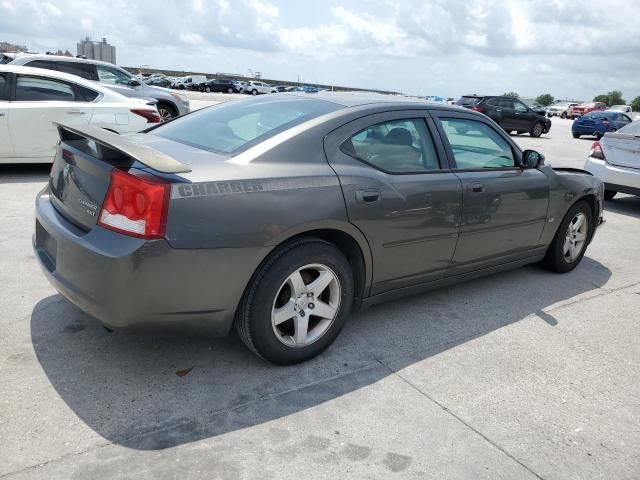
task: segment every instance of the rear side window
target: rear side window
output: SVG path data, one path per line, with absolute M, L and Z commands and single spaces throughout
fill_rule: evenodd
M 456 164 L 458 169 L 482 169 L 515 167 L 516 163 L 513 151 L 509 143 L 489 125 L 472 119 L 441 119 L 442 126 L 452 150 Z
M 66 73 L 78 76 L 85 79 L 94 81 L 98 79 L 94 65 L 85 63 L 77 62 L 66 62 L 63 61 L 59 62 L 53 62 L 56 70 Z
M 259 99 L 255 99 L 226 103 L 198 111 L 156 128 L 149 133 L 205 150 L 224 153 L 235 153 L 248 148 L 292 127 L 343 107 L 336 104 L 320 100 L 294 99 Z
M 77 101 L 93 102 L 99 95 L 99 93 L 91 89 L 79 85 L 75 85 L 76 91 L 78 95 Z
M 66 83 L 51 79 L 19 75 L 17 78 L 15 93 L 15 101 L 74 101 L 75 97 L 72 86 Z
M 475 105 L 481 102 L 482 98 L 478 97 L 468 96 L 463 96 L 455 103 L 458 105 Z
M 0 101 L 4 101 L 8 100 L 8 81 L 7 74 L 1 73 L 0 74 Z
M 35 60 L 27 63 L 24 65 L 26 66 L 34 68 L 52 69 L 52 62 L 47 60 Z
M 391 173 L 421 173 L 425 171 L 439 169 L 437 157 L 434 144 L 427 130 L 426 125 L 423 119 L 409 119 L 405 120 L 395 120 L 376 124 L 360 131 L 343 143 L 341 150 L 345 153 L 361 160 L 380 170 Z

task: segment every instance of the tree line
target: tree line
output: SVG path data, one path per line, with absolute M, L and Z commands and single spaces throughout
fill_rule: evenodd
M 625 105 L 627 104 L 622 95 L 622 91 L 614 90 L 607 93 L 595 96 L 593 100 L 595 102 L 605 102 L 609 108 L 614 105 Z M 549 106 L 556 100 L 549 92 L 536 97 L 535 102 L 543 106 Z M 638 96 L 631 101 L 630 105 L 635 113 L 636 112 L 640 111 L 640 96 Z M 519 98 L 519 94 L 516 92 L 507 92 L 502 95 Z

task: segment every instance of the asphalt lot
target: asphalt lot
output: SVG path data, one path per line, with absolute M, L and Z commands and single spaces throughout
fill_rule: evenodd
M 208 478 L 213 479 L 261 478 L 570 479 L 636 479 L 640 477 L 640 268 L 640 198 L 622 196 L 607 204 L 606 219 L 579 268 L 560 276 L 532 266 L 373 308 L 354 316 L 333 346 L 322 357 L 288 369 L 266 364 L 245 349 L 237 337 L 215 339 L 109 332 L 57 294 L 41 274 L 31 249 L 34 197 L 47 181 L 48 166 L 1 166 L 0 171 L 0 435 L 0 479 Z M 540 150 L 553 165 L 581 167 L 592 140 L 571 139 L 569 121 L 555 119 L 551 133 L 535 140 L 525 135 L 514 137 L 523 147 Z

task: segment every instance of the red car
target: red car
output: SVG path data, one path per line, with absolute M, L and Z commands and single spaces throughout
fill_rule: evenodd
M 571 111 L 571 118 L 574 119 L 581 116 L 593 111 L 606 110 L 607 106 L 605 102 L 590 102 L 588 103 L 584 103 L 573 107 Z

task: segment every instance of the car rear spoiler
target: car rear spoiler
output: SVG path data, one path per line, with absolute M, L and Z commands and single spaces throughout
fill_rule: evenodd
M 72 126 L 62 123 L 55 123 L 58 129 L 61 141 L 85 140 L 91 140 L 96 143 L 99 158 L 106 160 L 113 160 L 120 159 L 123 155 L 139 162 L 161 173 L 187 173 L 192 169 L 169 156 L 148 146 L 135 143 L 120 135 L 107 130 L 88 125 L 80 126 Z

